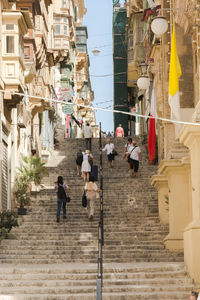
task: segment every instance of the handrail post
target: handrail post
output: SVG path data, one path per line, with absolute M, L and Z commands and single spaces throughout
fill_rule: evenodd
M 97 300 L 102 300 L 102 295 L 103 277 L 103 265 L 102 248 L 104 244 L 104 235 L 103 216 L 103 168 L 102 149 L 101 126 L 101 122 L 99 125 L 99 141 L 100 161 L 100 217 L 98 229 L 98 266 L 97 285 Z

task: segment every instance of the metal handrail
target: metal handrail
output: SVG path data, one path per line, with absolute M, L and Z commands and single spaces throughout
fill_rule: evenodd
M 101 300 L 102 298 L 103 275 L 103 260 L 102 253 L 104 242 L 104 228 L 103 215 L 104 217 L 103 210 L 103 166 L 102 151 L 102 147 L 101 128 L 101 124 L 100 122 L 99 129 L 99 141 L 100 161 L 100 217 L 98 229 L 98 265 L 97 284 L 97 300 Z

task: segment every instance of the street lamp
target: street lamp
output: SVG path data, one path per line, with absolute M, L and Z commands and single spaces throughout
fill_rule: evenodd
M 148 88 L 150 85 L 150 78 L 146 75 L 142 75 L 137 81 L 137 85 L 140 90 L 144 90 L 148 89 Z
M 96 48 L 92 50 L 92 53 L 96 56 L 98 56 L 100 54 L 100 50 L 97 48 Z
M 142 74 L 142 76 L 138 78 L 137 83 L 137 85 L 140 90 L 144 90 L 148 89 L 148 88 L 150 85 L 150 79 L 148 75 L 147 74 L 147 67 L 148 67 L 146 63 L 144 62 L 143 61 L 140 65 L 141 70 Z
M 165 17 L 164 17 L 160 15 L 159 15 L 157 16 L 153 19 L 153 20 L 151 24 L 151 29 L 155 35 L 160 35 L 158 36 L 162 35 L 167 32 L 168 27 L 168 23 Z

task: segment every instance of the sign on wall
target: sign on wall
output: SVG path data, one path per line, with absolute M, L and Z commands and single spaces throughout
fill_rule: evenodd
M 57 97 L 59 101 L 62 101 L 67 102 L 63 106 L 62 111 L 63 109 L 63 113 L 68 114 L 74 113 L 73 112 L 73 105 L 71 104 L 67 104 L 67 103 L 68 102 L 72 103 L 73 97 L 73 91 L 71 89 L 65 88 L 58 88 L 56 92 Z

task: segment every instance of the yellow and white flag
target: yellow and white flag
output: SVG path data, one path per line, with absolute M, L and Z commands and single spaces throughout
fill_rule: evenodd
M 171 119 L 178 120 L 180 120 L 180 108 L 179 89 L 179 78 L 182 74 L 179 59 L 177 54 L 176 39 L 175 28 L 175 24 L 173 20 L 173 30 L 171 44 L 171 54 L 170 61 L 169 80 L 169 103 L 171 110 Z

